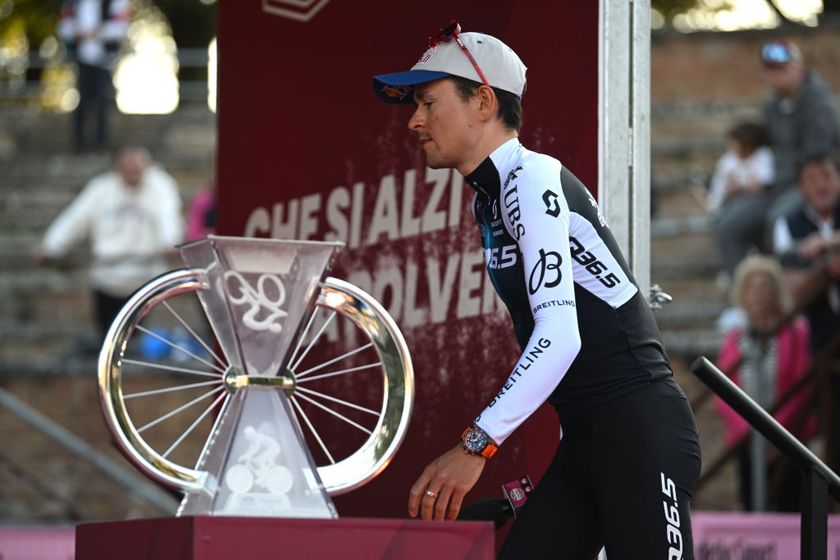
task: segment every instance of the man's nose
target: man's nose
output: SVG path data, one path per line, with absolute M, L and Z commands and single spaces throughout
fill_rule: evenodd
M 415 131 L 419 130 L 422 126 L 422 119 L 419 114 L 419 106 L 413 113 L 411 117 L 408 122 L 408 127 L 411 131 Z

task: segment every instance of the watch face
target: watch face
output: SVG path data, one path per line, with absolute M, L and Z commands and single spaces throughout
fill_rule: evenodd
M 480 430 L 472 429 L 464 436 L 464 446 L 469 452 L 479 454 L 482 452 L 489 442 L 487 436 Z

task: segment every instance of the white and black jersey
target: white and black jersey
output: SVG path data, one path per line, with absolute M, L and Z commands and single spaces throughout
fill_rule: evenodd
M 511 315 L 522 354 L 505 384 L 477 419 L 476 423 L 498 443 L 502 443 L 546 398 L 562 414 L 587 409 L 630 392 L 672 373 L 652 314 L 594 200 L 584 185 L 555 158 L 527 150 L 514 138 L 497 149 L 465 179 L 476 192 L 472 206 L 480 230 L 489 277 Z

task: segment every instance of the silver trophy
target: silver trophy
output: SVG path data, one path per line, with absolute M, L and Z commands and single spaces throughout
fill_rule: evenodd
M 139 289 L 117 316 L 107 335 L 99 359 L 99 393 L 106 423 L 122 453 L 150 479 L 185 493 L 176 515 L 217 515 L 334 518 L 338 515 L 330 497 L 360 487 L 381 472 L 391 461 L 406 433 L 413 402 L 413 370 L 406 343 L 392 318 L 372 297 L 351 284 L 326 275 L 342 244 L 212 236 L 180 247 L 187 268 L 162 275 Z M 363 401 L 348 400 L 347 393 Z

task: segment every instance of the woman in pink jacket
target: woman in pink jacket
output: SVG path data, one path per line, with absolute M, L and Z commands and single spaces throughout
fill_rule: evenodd
M 810 364 L 808 323 L 801 317 L 790 318 L 792 302 L 781 268 L 776 260 L 763 256 L 750 256 L 741 263 L 736 272 L 733 294 L 734 303 L 745 311 L 746 325 L 732 329 L 726 334 L 717 363 L 718 367 L 725 372 L 761 406 L 769 410 L 808 372 Z M 725 439 L 728 447 L 736 445 L 745 437 L 750 437 L 749 445 L 739 454 L 741 492 L 744 508 L 750 511 L 765 510 L 772 483 L 778 479 L 780 484 L 776 491 L 775 509 L 782 511 L 799 511 L 799 473 L 793 465 L 782 460 L 761 435 L 750 431 L 747 422 L 722 401 L 718 400 L 718 409 L 726 425 Z M 807 386 L 795 393 L 773 417 L 804 442 L 817 432 L 816 419 L 812 412 L 804 419 L 802 413 L 811 392 Z

